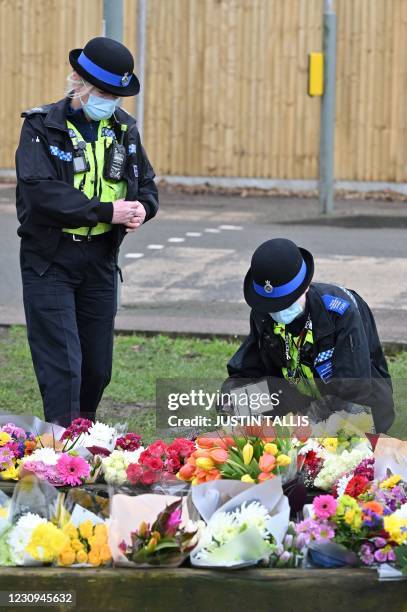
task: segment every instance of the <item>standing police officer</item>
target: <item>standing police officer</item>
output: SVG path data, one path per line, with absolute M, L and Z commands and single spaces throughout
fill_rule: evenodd
M 133 73 L 134 63 L 130 50 L 118 42 L 107 38 L 94 38 L 83 48 L 70 51 L 69 59 L 74 71 L 70 76 L 67 96 L 59 102 L 31 109 L 21 114 L 25 118 L 16 155 L 18 234 L 21 238 L 20 258 L 27 331 L 35 371 L 42 397 L 46 420 L 63 425 L 80 416 L 93 419 L 104 390 L 111 378 L 113 343 L 119 248 L 126 232 L 134 231 L 157 213 L 158 199 L 153 170 L 141 144 L 135 120 L 118 106 L 122 97 L 135 96 L 141 89 L 137 78 Z
M 307 412 L 313 402 L 333 410 L 354 404 L 371 408 L 376 432 L 387 432 L 394 419 L 394 407 L 391 380 L 372 314 L 367 304 L 356 292 L 331 284 L 311 282 L 314 274 L 314 261 L 311 252 L 297 246 L 290 240 L 277 238 L 266 242 L 259 246 L 253 255 L 250 268 L 244 280 L 244 297 L 251 308 L 250 333 L 228 364 L 229 378 L 224 385 L 225 392 L 239 385 L 238 379 L 258 379 L 264 377 L 275 377 L 287 381 L 286 390 L 281 397 L 281 412 Z

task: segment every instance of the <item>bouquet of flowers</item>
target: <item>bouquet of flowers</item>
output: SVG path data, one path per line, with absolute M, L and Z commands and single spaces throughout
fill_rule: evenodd
M 108 543 L 108 534 L 107 525 L 103 522 L 95 524 L 92 520 L 88 519 L 82 522 L 77 526 L 71 521 L 65 524 L 62 530 L 68 537 L 66 544 L 59 553 L 57 560 L 57 564 L 61 566 L 70 566 L 85 565 L 94 567 L 107 565 L 111 563 L 111 552 Z
M 350 476 L 358 465 L 364 460 L 373 456 L 370 444 L 367 438 L 351 437 L 344 432 L 338 431 L 338 437 L 309 439 L 298 451 L 298 466 L 304 474 L 304 481 L 307 487 L 314 487 L 329 491 L 340 478 L 346 475 Z
M 19 467 L 23 458 L 29 456 L 36 447 L 37 443 L 34 435 L 20 427 L 17 426 L 10 422 L 3 425 L 0 429 L 0 477 L 4 480 L 18 480 L 19 476 Z
M 196 441 L 197 448 L 190 456 L 177 474 L 178 479 L 190 482 L 194 485 L 220 479 L 237 480 L 247 483 L 256 483 L 265 482 L 280 474 L 286 482 L 293 475 L 290 467 L 295 469 L 295 461 L 293 461 L 293 451 L 289 440 L 276 438 L 270 439 L 264 439 L 254 436 L 247 437 L 221 437 L 217 438 L 205 437 L 199 437 Z
M 97 421 L 94 423 L 88 419 L 79 418 L 74 420 L 68 428 L 62 434 L 60 441 L 64 443 L 63 450 L 69 451 L 76 447 L 76 449 L 82 447 L 88 449 L 92 454 L 106 456 L 114 449 L 119 436 L 118 430 L 114 427 Z
M 146 448 L 140 447 L 136 450 L 116 450 L 102 462 L 105 478 L 109 484 L 119 484 L 129 483 L 133 485 L 149 486 L 159 482 L 174 480 L 178 471 L 196 448 L 194 442 L 183 438 L 177 438 L 171 444 L 167 444 L 160 440 L 155 441 Z M 124 441 L 123 446 L 128 447 Z
M 193 523 L 186 528 L 181 528 L 182 516 L 182 500 L 177 500 L 165 508 L 157 517 L 151 526 L 144 521 L 139 525 L 138 529 L 130 534 L 131 542 L 127 543 L 123 540 L 119 545 L 121 550 L 128 560 L 138 565 L 163 566 L 179 566 L 194 546 L 194 542 L 197 532 L 197 528 Z
M 270 567 L 283 568 L 293 568 L 302 567 L 305 559 L 304 550 L 304 542 L 302 537 L 297 534 L 295 523 L 290 522 L 288 526 L 286 534 L 283 541 L 279 544 L 273 543 L 271 546 L 271 553 L 269 563 Z
M 58 453 L 54 449 L 45 447 L 37 449 L 28 457 L 23 460 L 20 467 L 20 475 L 29 474 L 33 474 L 41 480 L 44 480 L 55 486 L 76 486 L 81 485 L 91 479 L 92 473 L 97 466 L 93 465 L 83 457 L 78 455 L 74 451 Z
M 310 516 L 296 526 L 297 534 L 310 549 L 312 559 L 315 563 L 325 566 L 355 565 L 359 564 L 370 565 L 396 561 L 397 548 L 407 542 L 407 486 L 400 476 L 394 475 L 382 481 L 373 481 L 361 494 L 355 491 L 353 496 L 345 494 L 337 498 L 331 495 L 322 495 L 315 498 Z

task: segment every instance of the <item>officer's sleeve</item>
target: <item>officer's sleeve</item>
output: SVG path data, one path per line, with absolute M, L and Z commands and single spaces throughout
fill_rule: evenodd
M 113 214 L 113 203 L 102 203 L 96 198 L 90 199 L 72 185 L 58 179 L 55 165 L 49 153 L 49 147 L 43 136 L 33 126 L 29 117 L 24 122 L 18 147 L 16 153 L 16 169 L 19 193 L 24 203 L 26 216 L 30 217 L 34 223 L 48 226 L 74 228 L 82 226 L 95 226 L 99 222 L 110 222 Z
M 140 136 L 138 135 L 139 146 L 137 148 L 139 159 L 138 157 L 139 173 L 139 190 L 137 198 L 143 205 L 146 211 L 146 217 L 144 222 L 146 222 L 155 216 L 158 210 L 159 204 L 157 187 L 154 181 L 155 173 L 144 148 L 141 144 Z
M 386 431 L 390 426 L 394 418 L 393 408 L 389 411 L 382 403 L 382 396 L 381 381 L 391 393 L 391 389 L 386 381 L 375 378 L 372 374 L 370 348 L 369 343 L 360 313 L 357 307 L 349 307 L 343 315 L 338 316 L 336 330 L 337 335 L 333 357 L 333 377 L 328 383 L 328 394 L 333 395 L 353 403 L 368 406 L 372 409 L 375 422 L 377 428 L 379 423 L 379 431 Z M 386 415 L 377 413 L 386 411 Z

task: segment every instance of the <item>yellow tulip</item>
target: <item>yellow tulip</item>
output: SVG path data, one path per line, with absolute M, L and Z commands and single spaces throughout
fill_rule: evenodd
M 83 550 L 76 552 L 76 561 L 79 563 L 87 563 L 88 559 L 88 557 L 87 553 Z
M 246 474 L 242 476 L 241 479 L 242 482 L 250 483 L 254 483 L 255 482 L 252 477 L 248 474 Z
M 280 467 L 284 467 L 288 466 L 291 462 L 291 458 L 287 455 L 283 454 L 281 454 L 276 458 L 277 464 Z
M 274 456 L 276 456 L 278 453 L 278 448 L 276 444 L 272 443 L 266 443 L 264 446 L 264 452 L 265 452 Z
M 210 470 L 214 467 L 214 463 L 212 459 L 205 457 L 200 457 L 196 459 L 196 466 L 201 469 L 209 471 Z
M 243 448 L 242 452 L 244 464 L 247 465 L 251 462 L 253 455 L 253 447 L 251 443 L 247 442 Z

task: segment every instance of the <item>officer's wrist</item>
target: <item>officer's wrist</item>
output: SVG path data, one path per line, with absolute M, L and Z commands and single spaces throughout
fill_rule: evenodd
M 101 205 L 98 207 L 96 213 L 97 211 L 98 222 L 106 223 L 110 223 L 112 221 L 113 215 L 113 203 L 111 202 L 104 202 L 99 204 Z

